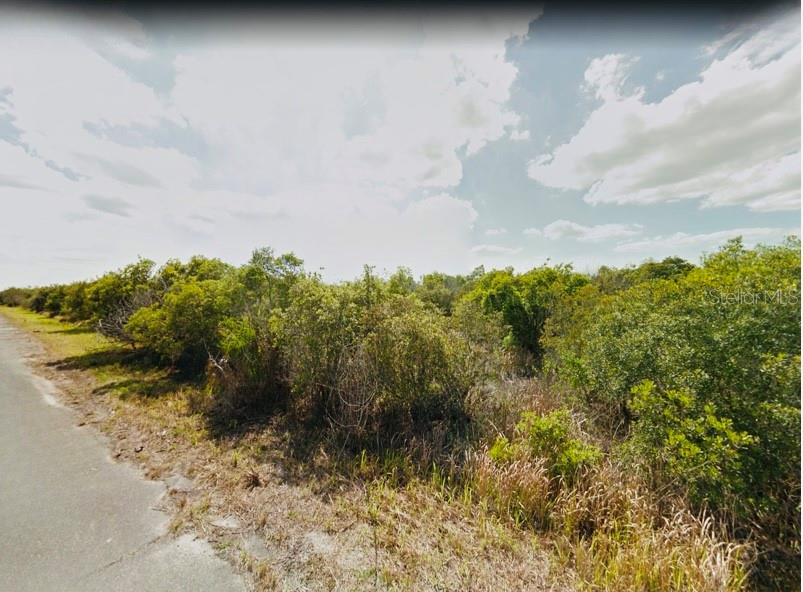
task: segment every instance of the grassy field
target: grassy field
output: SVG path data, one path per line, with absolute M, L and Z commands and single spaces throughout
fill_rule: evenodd
M 171 530 L 176 533 L 191 532 L 206 538 L 249 578 L 255 590 L 412 590 L 560 590 L 577 588 L 571 568 L 558 564 L 536 534 L 519 529 L 445 487 L 438 478 L 397 480 L 394 471 L 372 459 L 356 458 L 352 464 L 330 458 L 324 450 L 306 449 L 278 421 L 228 427 L 223 433 L 201 411 L 206 394 L 202 385 L 181 380 L 167 370 L 153 367 L 135 351 L 100 336 L 88 328 L 16 308 L 0 307 L 0 314 L 38 340 L 45 348 L 35 368 L 56 382 L 82 422 L 93 423 L 109 437 L 113 457 L 139 465 L 149 478 L 164 480 L 169 486 L 164 508 L 173 514 Z

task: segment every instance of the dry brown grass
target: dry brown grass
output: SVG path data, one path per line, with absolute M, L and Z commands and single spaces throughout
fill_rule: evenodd
M 562 397 L 557 387 L 545 379 L 534 379 L 512 378 L 490 386 L 491 392 L 474 392 L 469 400 L 470 415 L 478 421 L 481 434 L 491 438 L 501 434 L 508 435 L 513 433 L 515 425 L 519 422 L 523 411 L 531 411 L 543 415 L 560 407 Z
M 699 517 L 691 513 L 680 498 L 659 498 L 619 467 L 607 461 L 588 471 L 569 486 L 559 479 L 549 479 L 543 459 L 519 458 L 507 463 L 495 463 L 484 449 L 473 457 L 469 471 L 476 496 L 489 501 L 493 509 L 518 524 L 531 526 L 550 536 L 556 556 L 564 567 L 572 570 L 577 588 L 614 592 L 624 590 L 718 592 L 746 590 L 746 577 L 754 551 L 751 545 L 730 541 L 724 529 L 718 527 L 710 516 Z
M 610 591 L 629 590 L 716 592 L 744 590 L 746 586 L 746 563 L 751 549 L 743 544 L 727 541 L 710 517 L 700 519 L 683 510 L 679 510 L 657 527 L 644 522 L 637 522 L 620 526 L 618 530 L 596 532 L 587 539 L 566 537 L 558 539 L 557 546 L 561 555 L 577 575 L 581 589 Z
M 509 526 L 477 504 L 465 503 L 466 500 L 438 495 L 430 483 L 416 480 L 401 488 L 388 486 L 381 482 L 375 482 L 369 487 L 367 512 L 374 517 L 381 589 L 402 590 L 461 590 L 494 591 L 563 590 L 572 589 L 571 578 L 554 570 L 538 536 Z
M 493 511 L 503 516 L 509 516 L 517 523 L 528 523 L 546 528 L 553 504 L 552 496 L 550 492 L 551 482 L 544 459 L 519 459 L 500 465 L 494 462 L 488 455 L 485 449 L 471 458 L 468 471 L 472 476 L 474 492 L 478 498 L 488 503 Z

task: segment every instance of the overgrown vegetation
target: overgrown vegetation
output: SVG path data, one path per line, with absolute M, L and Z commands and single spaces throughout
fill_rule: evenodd
M 791 590 L 799 585 L 800 547 L 800 242 L 792 237 L 782 245 L 747 249 L 736 239 L 695 266 L 676 257 L 623 269 L 602 268 L 594 275 L 579 274 L 568 266 L 540 267 L 525 273 L 479 268 L 467 276 L 428 275 L 417 281 L 403 268 L 385 280 L 366 267 L 361 279 L 333 285 L 304 270 L 300 259 L 261 248 L 243 267 L 201 257 L 160 267 L 145 259 L 92 281 L 38 288 L 10 288 L 0 293 L 0 302 L 80 322 L 135 348 L 155 363 L 203 381 L 212 395 L 204 410 L 214 425 L 235 426 L 273 413 L 282 415 L 305 438 L 314 438 L 378 471 L 355 470 L 355 474 L 393 480 L 427 477 L 445 494 L 485 507 L 520 527 L 546 533 L 558 556 L 589 590 Z

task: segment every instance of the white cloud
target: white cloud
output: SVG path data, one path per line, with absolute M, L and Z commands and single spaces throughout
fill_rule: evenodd
M 489 244 L 482 244 L 476 246 L 471 249 L 471 252 L 480 255 L 514 255 L 519 253 L 523 250 L 519 247 L 507 247 L 499 245 Z
M 530 139 L 530 130 L 512 130 L 510 133 L 510 141 L 525 141 Z
M 128 217 L 131 204 L 120 198 L 114 197 L 95 195 L 86 195 L 83 200 L 93 209 L 105 213 L 124 217 Z
M 622 56 L 608 56 L 592 63 L 586 75 L 588 85 L 603 102 L 570 141 L 529 163 L 529 176 L 547 186 L 586 191 L 585 200 L 590 203 L 644 204 L 699 198 L 706 207 L 741 204 L 758 211 L 799 209 L 800 191 L 800 42 L 799 13 L 796 9 L 773 20 L 734 46 L 733 39 L 722 45 L 733 48 L 723 56 L 713 60 L 696 81 L 680 87 L 658 103 L 647 103 L 639 89 L 630 94 L 621 94 L 624 63 Z
M 706 233 L 691 234 L 682 232 L 678 232 L 667 236 L 658 236 L 635 241 L 624 242 L 615 247 L 614 251 L 620 253 L 631 253 L 655 256 L 677 254 L 689 251 L 698 252 L 702 249 L 713 249 L 733 238 L 741 236 L 746 246 L 751 247 L 762 242 L 775 242 L 792 234 L 800 236 L 800 229 L 790 229 L 759 227 L 752 228 L 742 228 Z
M 584 75 L 584 88 L 587 92 L 604 101 L 616 100 L 621 98 L 624 85 L 631 67 L 637 62 L 638 58 L 621 54 L 609 54 L 600 58 L 596 58 L 591 61 Z
M 485 233 L 486 236 L 498 236 L 507 234 L 507 229 L 505 228 L 492 228 L 486 230 Z
M 117 54 L 119 56 L 130 60 L 139 61 L 152 57 L 152 53 L 143 46 L 144 41 L 135 42 L 124 37 L 115 36 L 111 36 L 104 40 L 105 48 L 113 54 Z
M 525 235 L 532 236 L 540 236 L 543 234 L 541 230 L 541 229 L 535 227 L 531 227 L 523 230 L 523 234 Z
M 16 145 L 0 140 L 0 198 L 14 203 L 14 215 L 0 218 L 0 270 L 1 282 L 56 281 L 80 278 L 126 263 L 138 254 L 159 260 L 201 252 L 242 261 L 254 247 L 268 244 L 281 251 L 291 249 L 332 278 L 352 277 L 364 262 L 391 268 L 403 263 L 418 271 L 466 269 L 472 262 L 471 237 L 477 214 L 469 202 L 448 194 L 462 180 L 462 157 L 510 134 L 521 122 L 507 102 L 518 70 L 506 57 L 506 42 L 523 38 L 541 9 L 469 16 L 455 24 L 436 18 L 401 22 L 391 41 L 336 34 L 317 46 L 299 25 L 259 23 L 229 30 L 222 26 L 211 39 L 188 27 L 167 53 L 177 54 L 172 64 L 160 63 L 159 68 L 175 68 L 175 84 L 156 92 L 120 66 L 165 59 L 134 20 L 123 17 L 101 22 L 62 17 L 42 18 L 5 8 L 0 15 L 0 52 L 15 59 L 0 60 L 0 115 L 20 132 Z M 192 135 L 206 149 L 200 153 L 170 147 L 171 129 Z M 132 130 L 133 137 L 159 140 L 120 142 L 97 130 Z M 71 262 L 57 261 L 56 252 L 69 255 Z
M 287 188 L 314 177 L 320 182 L 371 185 L 379 192 L 394 197 L 420 187 L 445 188 L 456 186 L 462 177 L 461 149 L 472 155 L 488 143 L 500 139 L 519 123 L 519 116 L 506 106 L 517 70 L 505 57 L 505 39 L 525 35 L 531 15 L 517 13 L 505 19 L 490 20 L 486 29 L 471 19 L 448 26 L 439 20 L 423 21 L 424 41 L 391 44 L 305 47 L 271 43 L 269 35 L 237 41 L 223 37 L 222 42 L 183 52 L 176 60 L 177 74 L 172 99 L 175 106 L 217 149 L 220 160 L 210 182 L 224 184 L 235 178 L 239 187 L 254 191 L 264 187 Z
M 534 228 L 525 230 L 525 234 L 541 235 L 550 240 L 559 240 L 565 238 L 574 239 L 581 242 L 599 242 L 611 239 L 638 235 L 642 233 L 642 226 L 638 224 L 620 224 L 616 223 L 587 226 L 570 221 L 561 219 L 551 223 L 540 230 Z

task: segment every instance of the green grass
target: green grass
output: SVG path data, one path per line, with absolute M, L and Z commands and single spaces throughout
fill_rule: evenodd
M 58 369 L 89 371 L 97 382 L 96 394 L 110 393 L 124 399 L 132 397 L 152 398 L 172 392 L 180 386 L 168 370 L 154 366 L 138 352 L 122 344 L 93 331 L 91 326 L 64 321 L 17 307 L 0 306 L 0 314 L 21 329 L 36 336 L 45 347 L 51 360 L 50 365 Z
M 43 315 L 18 307 L 0 306 L 0 313 L 15 325 L 24 330 L 37 335 L 55 356 L 66 358 L 84 355 L 89 352 L 119 350 L 119 345 L 97 333 L 87 326 L 63 321 L 59 319 Z

